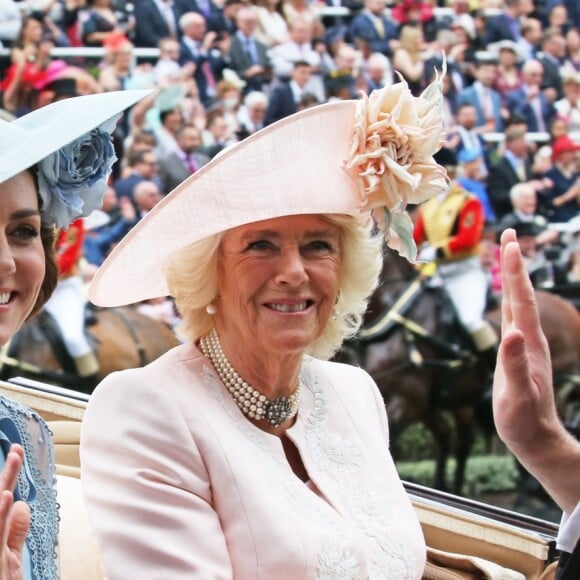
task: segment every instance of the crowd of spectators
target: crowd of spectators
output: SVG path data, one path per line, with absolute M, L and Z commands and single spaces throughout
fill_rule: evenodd
M 444 116 L 447 140 L 438 160 L 448 166 L 460 185 L 482 199 L 491 231 L 526 221 L 534 239 L 534 251 L 547 246 L 565 246 L 566 274 L 573 281 L 580 270 L 577 230 L 580 195 L 578 148 L 580 141 L 580 2 L 573 0 L 439 0 L 438 4 L 417 0 L 326 0 L 77 0 L 0 0 L 0 43 L 5 48 L 0 66 L 0 114 L 17 116 L 61 98 L 91 92 L 150 87 L 155 91 L 122 120 L 116 135 L 119 162 L 116 166 L 108 204 L 111 222 L 87 234 L 87 259 L 97 266 L 110 249 L 154 203 L 225 148 L 273 122 L 318 103 L 351 98 L 405 78 L 413 94 L 419 94 L 446 61 Z M 54 56 L 54 47 L 70 47 L 72 56 L 65 59 Z M 82 51 L 83 47 L 101 48 L 96 57 Z

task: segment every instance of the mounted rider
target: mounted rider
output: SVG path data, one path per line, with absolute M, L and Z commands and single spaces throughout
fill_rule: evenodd
M 483 204 L 475 195 L 469 193 L 456 182 L 452 182 L 448 191 L 423 203 L 420 207 L 413 235 L 416 245 L 421 248 L 419 260 L 436 261 L 438 265 L 437 274 L 442 280 L 460 321 L 469 333 L 481 358 L 492 372 L 495 367 L 498 339 L 496 332 L 484 317 L 488 282 L 486 275 L 480 263 L 479 254 L 485 220 Z
M 45 305 L 45 309 L 53 318 L 60 330 L 65 347 L 73 360 L 78 374 L 85 383 L 96 382 L 99 370 L 99 363 L 96 355 L 85 334 L 85 308 L 87 300 L 83 281 L 79 273 L 78 263 L 82 255 L 84 236 L 84 230 L 83 219 L 77 219 L 66 229 L 61 230 L 58 236 L 56 244 L 56 255 L 59 272 L 59 281 L 52 296 Z

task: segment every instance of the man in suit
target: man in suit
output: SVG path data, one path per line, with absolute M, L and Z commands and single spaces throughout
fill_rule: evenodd
M 324 4 L 329 8 L 344 8 L 345 12 L 344 15 L 326 15 L 322 17 L 322 23 L 326 31 L 327 35 L 337 34 L 343 37 L 348 26 L 352 20 L 353 15 L 359 13 L 364 7 L 364 2 L 361 0 L 324 0 Z
M 238 11 L 244 6 L 244 2 L 241 0 L 225 0 L 223 7 L 223 18 L 225 29 L 223 31 L 231 36 L 234 35 L 237 31 L 236 19 Z
M 183 181 L 209 161 L 209 156 L 199 152 L 199 148 L 201 144 L 201 136 L 199 131 L 194 125 L 186 124 L 177 132 L 177 140 L 178 148 L 160 160 L 160 167 L 159 174 L 164 187 L 162 191 L 169 193 Z
M 118 205 L 118 210 L 119 214 L 117 219 L 102 226 L 86 232 L 83 244 L 83 255 L 89 264 L 100 266 L 116 243 L 117 243 L 128 233 L 137 222 L 137 215 L 136 210 L 131 200 L 125 197 L 121 199 Z M 110 187 L 105 194 L 110 196 L 110 191 L 115 191 Z
M 136 208 L 137 220 L 141 219 L 150 212 L 153 207 L 163 198 L 160 188 L 156 182 L 148 180 L 144 180 L 135 185 L 134 198 Z
M 183 8 L 188 12 L 194 12 L 203 16 L 208 30 L 218 33 L 226 31 L 227 29 L 226 23 L 223 14 L 223 9 L 219 7 L 211 0 L 181 0 Z
M 535 18 L 527 18 L 523 21 L 522 28 L 522 37 L 517 43 L 524 55 L 524 61 L 531 59 L 535 59 L 541 43 L 542 37 L 542 29 L 541 22 Z
M 278 120 L 297 112 L 299 103 L 306 92 L 305 88 L 309 81 L 311 76 L 311 67 L 309 63 L 304 61 L 299 61 L 294 64 L 291 76 L 290 81 L 279 85 L 275 88 L 270 97 L 265 119 L 264 124 L 268 125 Z
M 532 223 L 536 231 L 535 238 L 535 243 L 540 246 L 557 242 L 559 238 L 559 234 L 557 230 L 549 227 L 549 223 L 545 217 L 537 213 L 538 203 L 538 195 L 534 182 L 518 183 L 512 187 L 510 191 L 510 199 L 512 206 L 512 211 L 504 216 L 498 225 L 498 228 L 501 232 L 507 228 L 514 228 L 519 222 Z
M 389 58 L 398 44 L 398 33 L 396 28 L 392 21 L 387 18 L 384 13 L 386 4 L 385 0 L 365 0 L 365 9 L 352 20 L 350 30 L 350 35 L 358 49 L 362 51 L 364 56 L 367 57 L 374 52 L 380 52 Z
M 170 103 L 170 108 L 164 109 L 159 112 L 159 116 L 160 124 L 153 127 L 153 132 L 155 136 L 156 142 L 155 152 L 158 159 L 164 157 L 173 151 L 177 149 L 177 144 L 176 137 L 177 133 L 184 123 L 183 111 L 179 105 L 173 106 L 176 103 Z
M 254 38 L 254 34 L 257 24 L 257 14 L 254 6 L 245 6 L 237 12 L 236 20 L 237 32 L 232 36 L 229 55 L 231 67 L 246 83 L 245 92 L 247 93 L 253 90 L 264 91 L 270 79 L 271 73 L 271 66 L 266 47 Z
M 391 65 L 387 57 L 381 53 L 373 53 L 365 63 L 365 69 L 363 73 L 367 88 L 365 92 L 369 93 L 382 88 L 387 84 L 392 84 L 393 73 L 392 70 Z
M 264 93 L 254 91 L 245 96 L 243 105 L 239 110 L 237 116 L 239 123 L 239 129 L 237 132 L 238 139 L 241 140 L 256 132 L 264 127 L 265 117 L 269 100 L 268 96 Z
M 481 131 L 476 128 L 477 122 L 477 112 L 475 107 L 471 104 L 466 103 L 459 106 L 456 116 L 457 123 L 450 131 L 449 147 L 458 155 L 465 149 L 472 151 L 478 151 L 481 163 L 480 170 L 482 177 L 486 177 L 488 173 L 487 168 L 489 165 L 488 153 L 486 143 L 481 135 Z
M 147 47 L 156 48 L 160 40 L 167 37 L 178 38 L 179 34 L 178 20 L 182 13 L 182 9 L 181 4 L 173 0 L 142 0 L 135 2 L 134 11 L 136 24 L 134 32 L 134 44 L 138 47 Z
M 553 104 L 549 102 L 541 89 L 543 74 L 543 68 L 541 63 L 536 60 L 528 60 L 522 68 L 523 83 L 521 87 L 512 91 L 507 94 L 507 106 L 509 111 L 514 114 L 519 115 L 526 120 L 528 131 L 533 132 L 545 132 L 549 131 L 550 123 L 555 114 L 555 110 Z
M 469 104 L 474 106 L 477 114 L 477 127 L 481 127 L 487 132 L 498 132 L 503 130 L 503 123 L 501 115 L 501 97 L 499 93 L 492 88 L 496 75 L 497 66 L 495 60 L 481 60 L 477 66 L 476 75 L 476 81 L 470 86 L 464 89 L 459 93 L 457 102 L 458 106 L 465 104 Z
M 542 41 L 542 54 L 538 59 L 542 65 L 544 74 L 543 77 L 542 89 L 550 103 L 563 97 L 562 79 L 560 72 L 562 62 L 566 55 L 566 40 L 559 32 L 553 31 L 547 31 L 544 35 Z
M 206 30 L 206 22 L 204 16 L 196 12 L 187 12 L 180 17 L 179 25 L 183 34 L 180 44 L 179 64 L 193 63 L 195 66 L 194 77 L 198 90 L 200 99 L 205 107 L 209 106 L 216 96 L 216 87 L 219 71 L 222 67 L 222 60 L 219 53 L 215 54 L 214 44 L 216 40 L 216 32 Z
M 155 154 L 152 150 L 138 150 L 130 154 L 128 160 L 128 164 L 131 169 L 131 173 L 127 177 L 117 180 L 114 184 L 114 188 L 118 199 L 127 198 L 134 202 L 134 189 L 137 183 L 144 180 L 150 180 L 159 179 L 158 174 L 159 166 L 157 158 Z
M 462 70 L 462 67 L 465 62 L 466 51 L 468 47 L 466 44 L 459 42 L 455 32 L 448 29 L 442 29 L 437 32 L 436 42 L 438 43 L 440 52 L 436 53 L 425 61 L 424 70 L 424 79 L 427 84 L 432 81 L 434 70 L 442 71 L 444 59 L 444 54 L 447 67 L 447 74 L 450 78 L 451 82 L 450 90 L 448 91 L 449 97 L 455 100 L 459 92 L 465 88 L 466 80 Z
M 289 28 L 289 40 L 272 48 L 269 53 L 273 69 L 273 75 L 276 80 L 282 82 L 289 81 L 295 62 L 300 61 L 308 62 L 311 66 L 311 76 L 306 90 L 316 96 L 319 101 L 323 102 L 326 98 L 322 73 L 327 73 L 323 69 L 321 55 L 312 46 L 313 21 L 297 16 L 292 22 Z
M 510 195 L 511 188 L 518 183 L 530 181 L 533 177 L 531 165 L 528 156 L 528 146 L 525 138 L 526 130 L 518 126 L 513 126 L 506 129 L 505 140 L 505 152 L 501 159 L 491 167 L 487 182 L 487 188 L 493 208 L 498 219 L 500 219 L 512 210 Z
M 504 7 L 501 14 L 489 18 L 486 23 L 484 37 L 484 44 L 487 45 L 503 40 L 511 40 L 517 43 L 521 37 L 521 24 L 520 20 L 525 14 L 525 3 L 520 0 L 504 0 Z

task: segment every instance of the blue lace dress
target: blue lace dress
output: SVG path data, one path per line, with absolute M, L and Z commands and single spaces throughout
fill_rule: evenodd
M 56 546 L 58 535 L 58 517 L 56 497 L 53 449 L 49 430 L 40 416 L 32 410 L 0 395 L 0 468 L 3 466 L 11 444 L 19 443 L 25 451 L 25 462 L 20 474 L 15 492 L 15 498 L 26 502 L 31 508 L 31 523 L 23 556 L 24 580 L 58 580 L 58 574 Z

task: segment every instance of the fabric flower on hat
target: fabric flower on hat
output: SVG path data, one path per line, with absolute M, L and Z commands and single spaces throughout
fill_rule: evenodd
M 75 219 L 89 215 L 93 210 L 101 207 L 107 181 L 116 158 L 112 142 L 111 135 L 115 128 L 119 115 L 53 153 L 38 163 L 38 178 L 39 190 L 43 205 L 43 213 L 53 220 L 57 228 L 66 228 Z
M 437 77 L 418 98 L 412 95 L 405 80 L 400 76 L 401 82 L 373 92 L 368 96 L 364 95 L 357 105 L 354 133 L 350 155 L 346 161 L 346 168 L 355 179 L 361 198 L 361 209 L 375 210 L 377 221 L 383 225 L 387 242 L 392 236 L 398 245 L 397 250 L 408 259 L 415 260 L 416 249 L 412 236 L 413 225 L 409 216 L 405 210 L 407 203 L 420 203 L 448 188 L 448 180 L 445 169 L 436 163 L 433 156 L 440 148 L 443 136 L 442 109 L 442 77 Z

